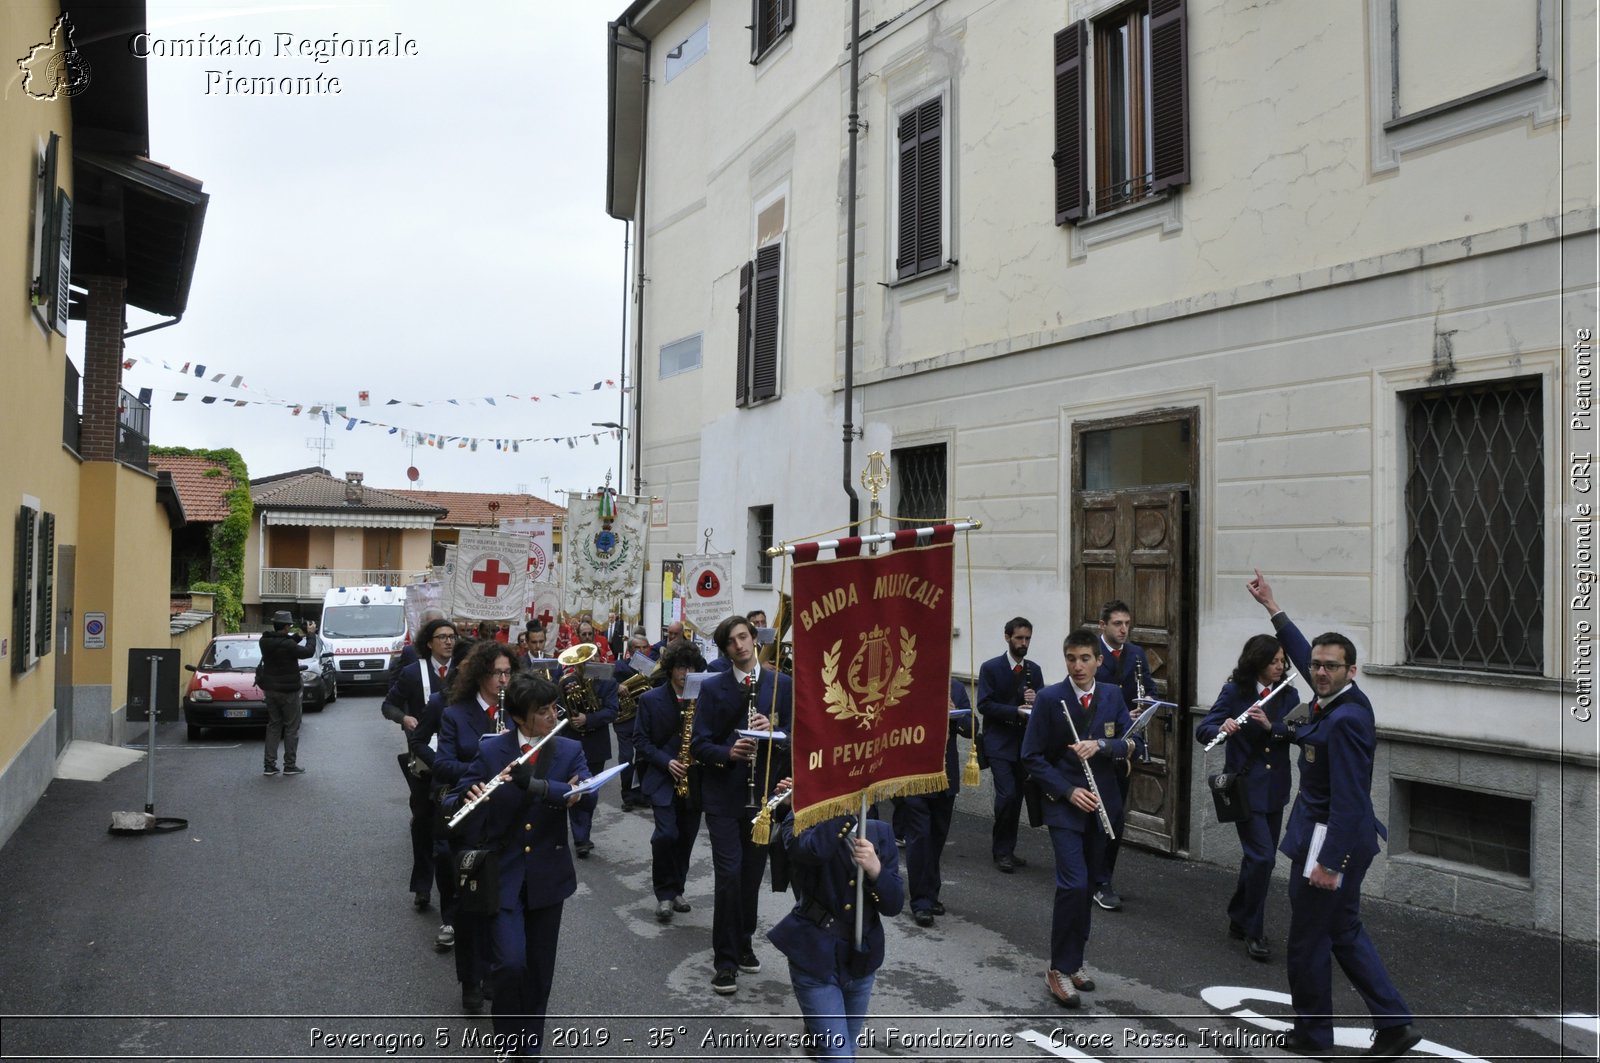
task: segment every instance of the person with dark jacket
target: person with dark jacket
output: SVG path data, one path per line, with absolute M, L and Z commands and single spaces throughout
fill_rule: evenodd
M 263 774 L 270 777 L 278 774 L 277 758 L 280 741 L 283 747 L 284 775 L 299 775 L 305 772 L 297 763 L 298 740 L 302 708 L 301 696 L 302 680 L 299 662 L 316 654 L 315 622 L 307 621 L 302 624 L 303 635 L 295 635 L 289 630 L 295 621 L 287 610 L 279 610 L 272 618 L 273 630 L 263 634 L 260 640 L 261 662 L 257 674 L 268 714 L 265 744 Z

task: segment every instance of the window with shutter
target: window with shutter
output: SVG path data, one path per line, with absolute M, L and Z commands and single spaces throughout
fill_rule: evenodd
M 72 202 L 58 186 L 59 151 L 60 136 L 52 133 L 43 153 L 39 158 L 35 175 L 33 241 L 29 298 L 36 317 L 42 326 L 66 335 L 68 315 L 72 227 Z
M 13 672 L 22 673 L 32 668 L 39 658 L 51 652 L 53 634 L 55 523 L 54 514 L 43 512 L 34 505 L 23 504 L 18 510 L 15 527 L 14 567 L 12 605 L 11 661 Z
M 751 63 L 755 65 L 780 40 L 793 29 L 795 14 L 795 0 L 752 0 L 752 46 Z
M 1055 132 L 1056 224 L 1082 221 L 1093 214 L 1107 213 L 1189 183 L 1186 0 L 1140 0 L 1091 21 L 1074 23 L 1055 36 L 1056 127 Z M 1087 118 L 1091 95 L 1095 118 L 1094 137 L 1089 138 Z
M 782 263 L 782 242 L 760 248 L 754 262 L 754 309 L 751 339 L 751 374 L 749 388 L 749 400 L 755 402 L 776 397 L 781 329 Z
M 944 170 L 943 133 L 944 101 L 941 95 L 901 114 L 897 129 L 898 159 L 896 170 L 897 217 L 896 277 L 902 279 L 940 268 L 944 263 Z
M 754 263 L 748 261 L 740 268 L 739 297 L 737 306 L 738 330 L 736 345 L 736 405 L 743 406 L 748 403 L 748 385 L 750 354 L 750 340 L 753 317 L 753 285 Z

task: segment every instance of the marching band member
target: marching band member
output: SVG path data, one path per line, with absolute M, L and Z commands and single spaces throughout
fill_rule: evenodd
M 1330 956 L 1337 961 L 1366 1004 L 1374 1021 L 1374 1041 L 1366 1057 L 1392 1061 L 1410 1050 L 1421 1038 L 1412 1025 L 1413 1015 L 1390 978 L 1360 919 L 1360 886 L 1387 832 L 1375 815 L 1370 792 L 1376 742 L 1374 711 L 1366 695 L 1356 684 L 1356 646 L 1344 635 L 1330 631 L 1309 642 L 1279 607 L 1268 583 L 1258 570 L 1246 589 L 1268 611 L 1287 656 L 1314 689 L 1310 720 L 1299 727 L 1291 741 L 1300 746 L 1299 789 L 1279 851 L 1291 858 L 1289 889 L 1291 921 L 1286 947 L 1289 985 L 1296 1021 L 1283 1046 L 1299 1053 L 1320 1054 L 1332 1049 L 1333 1036 Z M 1320 848 L 1312 849 L 1321 827 Z
M 684 745 L 686 723 L 691 736 L 693 720 L 684 718 L 691 711 L 682 700 L 687 674 L 705 669 L 705 660 L 693 644 L 681 640 L 665 651 L 659 667 L 670 679 L 644 694 L 639 703 L 634 741 L 643 759 L 640 787 L 654 814 L 654 831 L 651 838 L 653 891 L 656 899 L 656 917 L 659 922 L 669 923 L 674 912 L 688 912 L 691 906 L 683 897 L 690 857 L 701 823 L 698 785 L 690 786 L 690 772 L 700 775 Z
M 631 721 L 615 720 L 613 724 L 616 733 L 618 762 L 627 765 L 619 778 L 623 811 L 651 807 L 640 787 L 639 777 L 634 766 L 637 715 Z M 649 656 L 650 641 L 641 629 L 632 636 L 625 647 L 626 653 L 614 666 L 613 679 L 618 686 L 620 707 L 620 688 L 623 683 L 639 673 L 629 663 L 636 652 Z
M 569 723 L 568 728 L 582 745 L 590 774 L 596 774 L 603 770 L 611 755 L 611 729 L 619 710 L 618 683 L 609 679 L 589 679 L 589 683 L 600 706 L 599 710 L 591 713 L 579 712 L 576 706 L 567 706 Z M 591 836 L 594 803 L 587 806 L 575 806 L 571 814 L 571 823 L 576 855 L 585 860 L 594 848 Z M 580 670 L 588 665 L 586 661 L 573 667 Z M 597 652 L 591 660 L 599 662 L 601 656 Z
M 994 821 L 992 831 L 992 855 L 996 868 L 1007 875 L 1027 862 L 1015 854 L 1019 817 L 1023 802 L 1022 787 L 1027 778 L 1020 752 L 1022 736 L 1038 690 L 1044 686 L 1042 668 L 1026 659 L 1032 635 L 1032 623 L 1019 615 L 1004 626 L 1008 652 L 984 662 L 980 668 L 978 682 L 979 712 L 983 715 L 982 736 L 983 749 L 992 773 L 994 793 Z
M 450 690 L 450 704 L 440 716 L 438 749 L 433 758 L 433 775 L 436 787 L 448 791 L 458 783 L 477 756 L 482 738 L 509 727 L 501 717 L 500 699 L 517 667 L 515 653 L 507 644 L 480 641 L 459 669 Z M 481 1011 L 484 999 L 482 989 L 488 973 L 489 919 L 460 910 L 457 904 L 446 915 L 455 948 L 455 963 L 464 1011 L 475 1014 Z M 450 867 L 454 869 L 459 852 L 465 847 L 460 838 L 450 838 Z
M 863 1029 L 877 969 L 882 966 L 885 950 L 883 919 L 901 912 L 905 895 L 894 837 L 888 824 L 872 818 L 866 822 L 866 837 L 855 838 L 856 820 L 853 816 L 834 817 L 795 835 L 791 813 L 783 818 L 778 837 L 786 848 L 796 905 L 767 935 L 788 960 L 790 977 L 811 1043 L 807 1050 L 823 1059 L 854 1060 L 857 1038 Z M 864 876 L 862 949 L 854 947 L 857 876 Z
M 950 717 L 945 752 L 945 766 L 949 788 L 943 792 L 904 797 L 906 868 L 913 916 L 918 926 L 929 927 L 945 910 L 939 898 L 942 882 L 940 870 L 942 852 L 948 835 L 961 778 L 961 764 L 957 753 L 956 736 L 971 737 L 970 702 L 965 684 L 951 678 L 948 709 L 952 712 L 968 710 L 964 717 Z
M 1298 692 L 1292 687 L 1278 692 L 1264 706 L 1252 707 L 1282 681 L 1287 669 L 1286 657 L 1277 638 L 1262 634 L 1247 639 L 1232 673 L 1207 715 L 1199 722 L 1194 736 L 1203 746 L 1220 734 L 1226 735 L 1224 771 L 1244 775 L 1250 815 L 1234 824 L 1241 844 L 1242 856 L 1236 888 L 1228 904 L 1229 936 L 1246 939 L 1247 954 L 1254 960 L 1268 961 L 1270 952 L 1264 929 L 1265 907 L 1276 855 L 1284 807 L 1290 791 L 1289 732 L 1284 719 L 1299 702 Z M 1235 719 L 1249 709 L 1249 721 L 1241 726 Z
M 702 686 L 692 729 L 691 753 L 704 768 L 702 783 L 703 807 L 711 844 L 715 883 L 713 925 L 714 991 L 725 996 L 737 991 L 737 972 L 758 973 L 762 967 L 753 950 L 759 890 L 767 859 L 767 847 L 751 840 L 751 822 L 780 779 L 789 775 L 787 745 L 741 737 L 738 729 L 787 731 L 792 717 L 791 677 L 759 667 L 754 627 L 745 616 L 730 616 L 718 625 L 713 638 L 731 665 Z
M 1131 608 L 1121 599 L 1114 599 L 1101 606 L 1100 618 L 1101 661 L 1095 677 L 1096 681 L 1116 685 L 1121 691 L 1132 718 L 1136 719 L 1146 708 L 1137 701 L 1141 684 L 1151 685 L 1148 659 L 1143 649 L 1129 640 L 1132 623 Z M 1122 900 L 1111 883 L 1119 853 L 1131 782 L 1131 763 L 1122 765 L 1114 785 L 1118 791 L 1121 811 L 1112 821 L 1118 837 L 1107 846 L 1101 878 L 1095 882 L 1094 902 L 1107 911 L 1121 910 Z M 1148 693 L 1153 696 L 1157 693 L 1152 688 Z
M 1063 648 L 1069 679 L 1041 690 L 1020 748 L 1025 764 L 1045 795 L 1043 814 L 1054 850 L 1056 882 L 1050 941 L 1050 964 L 1046 979 L 1049 992 L 1063 1007 L 1076 1008 L 1082 1003 L 1079 994 L 1096 988 L 1083 966 L 1092 908 L 1090 886 L 1104 858 L 1108 824 L 1117 822 L 1120 801 L 1114 782 L 1119 762 L 1142 752 L 1142 738 L 1123 739 L 1132 720 L 1118 688 L 1094 679 L 1100 660 L 1100 641 L 1094 630 L 1085 628 L 1068 635 Z
M 492 918 L 490 941 L 493 1022 L 497 1041 L 512 1054 L 541 1055 L 546 1010 L 552 985 L 564 900 L 576 891 L 575 869 L 568 845 L 567 814 L 570 807 L 595 803 L 594 793 L 577 794 L 571 788 L 589 776 L 580 744 L 557 734 L 529 762 L 511 769 L 513 761 L 556 728 L 558 689 L 546 679 L 519 674 L 506 689 L 505 706 L 511 725 L 505 733 L 482 738 L 478 755 L 446 799 L 447 812 L 482 795 L 491 780 L 504 779 L 465 823 L 471 834 L 498 849 L 499 912 Z
M 435 860 L 435 811 L 429 779 L 411 766 L 420 763 L 411 740 L 431 698 L 442 695 L 453 677 L 455 667 L 453 656 L 457 640 L 456 626 L 441 617 L 426 622 L 418 634 L 424 657 L 405 666 L 396 674 L 380 710 L 384 716 L 402 727 L 408 748 L 398 759 L 409 789 L 410 833 L 413 858 L 409 887 L 417 912 L 429 909 L 432 883 L 437 877 L 441 900 L 454 883 L 453 872 Z M 445 938 L 443 925 L 438 940 Z

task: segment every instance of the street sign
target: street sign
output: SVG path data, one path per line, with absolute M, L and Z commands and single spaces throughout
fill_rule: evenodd
M 128 666 L 126 719 L 131 722 L 149 720 L 151 707 L 154 704 L 157 722 L 176 722 L 179 718 L 179 679 L 181 670 L 180 651 L 172 648 L 148 649 L 129 649 Z
M 88 649 L 103 649 L 106 645 L 107 614 L 103 612 L 90 612 L 85 614 L 84 621 L 84 635 L 83 648 Z

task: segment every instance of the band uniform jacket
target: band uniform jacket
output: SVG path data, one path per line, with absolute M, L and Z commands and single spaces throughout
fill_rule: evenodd
M 402 715 L 409 715 L 420 719 L 427 702 L 432 695 L 439 694 L 442 699 L 455 677 L 456 667 L 453 661 L 447 667 L 446 676 L 441 680 L 434 669 L 431 658 L 424 662 L 415 660 L 400 669 L 392 681 L 384 703 L 402 710 Z M 426 678 L 421 674 L 424 667 L 430 669 Z
M 587 714 L 583 730 L 577 731 L 570 727 L 562 734 L 571 736 L 581 742 L 586 756 L 591 762 L 602 763 L 612 755 L 611 729 L 619 710 L 619 685 L 612 679 L 590 679 L 590 684 L 601 707 L 598 712 Z M 563 691 L 563 705 L 567 701 Z M 568 706 L 569 713 L 573 707 Z
M 1038 694 L 1022 742 L 1022 759 L 1047 799 L 1042 807 L 1045 826 L 1066 828 L 1081 832 L 1090 827 L 1099 830 L 1097 813 L 1082 811 L 1068 799 L 1073 788 L 1090 789 L 1082 760 L 1071 751 L 1072 733 L 1064 713 L 1069 705 L 1080 739 L 1103 742 L 1102 749 L 1089 759 L 1102 802 L 1113 824 L 1120 821 L 1122 799 L 1115 780 L 1120 771 L 1118 761 L 1143 754 L 1143 735 L 1130 740 L 1121 737 L 1133 723 L 1120 691 L 1113 684 L 1096 682 L 1089 708 L 1082 707 L 1070 680 L 1044 688 Z
M 767 933 L 767 938 L 797 967 L 814 978 L 828 980 L 858 977 L 879 969 L 884 959 L 885 941 L 882 918 L 896 915 L 903 909 L 905 894 L 892 827 L 880 820 L 867 820 L 867 837 L 873 844 L 881 864 L 878 880 L 866 882 L 863 892 L 863 955 L 853 963 L 856 884 L 861 870 L 854 861 L 851 844 L 857 822 L 853 816 L 834 817 L 794 836 L 792 814 L 782 822 L 778 836 L 787 850 L 792 885 L 797 901 L 795 908 Z
M 983 717 L 982 738 L 984 753 L 992 759 L 1018 760 L 1021 755 L 1022 738 L 1029 716 L 1017 710 L 1023 700 L 1019 678 L 1014 672 L 1009 655 L 1003 654 L 980 665 L 978 681 L 978 710 Z M 1042 667 L 1036 662 L 1024 659 L 1023 674 L 1029 688 L 1039 692 L 1044 686 Z
M 648 691 L 639 700 L 633 743 L 642 758 L 642 769 L 639 786 L 652 805 L 665 806 L 670 804 L 674 796 L 675 781 L 667 764 L 680 755 L 682 740 L 680 703 L 669 681 Z
M 1293 742 L 1299 746 L 1299 791 L 1278 849 L 1294 861 L 1305 861 L 1316 824 L 1327 824 L 1327 833 L 1316 862 L 1334 872 L 1343 873 L 1353 858 L 1368 861 L 1379 852 L 1378 837 L 1387 838 L 1386 828 L 1376 817 L 1371 799 L 1371 783 L 1376 742 L 1374 712 L 1366 695 L 1353 683 L 1322 706 L 1314 701 L 1311 719 L 1297 728 Z M 1279 638 L 1290 660 L 1309 682 L 1310 644 L 1282 611 L 1272 618 Z
M 1113 684 L 1120 690 L 1125 704 L 1131 708 L 1136 702 L 1138 695 L 1139 677 L 1141 677 L 1148 696 L 1158 696 L 1144 649 L 1131 642 L 1124 643 L 1120 656 L 1114 655 L 1102 637 L 1100 646 L 1102 658 L 1095 675 L 1096 682 Z
M 480 844 L 493 845 L 499 852 L 500 907 L 536 909 L 559 903 L 576 891 L 576 879 L 569 841 L 566 799 L 570 790 L 568 779 L 591 777 L 579 742 L 557 734 L 542 747 L 534 764 L 534 777 L 548 780 L 548 794 L 537 797 L 509 781 L 498 786 L 462 825 L 471 827 L 468 837 Z M 507 732 L 482 738 L 478 755 L 446 799 L 446 812 L 453 815 L 474 783 L 492 781 L 520 755 L 515 727 Z M 574 807 L 594 808 L 597 796 L 592 792 L 584 794 Z
M 967 715 L 950 718 L 945 751 L 946 774 L 949 785 L 948 794 L 952 796 L 959 792 L 962 772 L 962 764 L 957 750 L 956 736 L 971 737 L 971 704 L 966 684 L 952 678 L 950 688 L 950 697 L 957 710 L 968 710 Z
M 790 774 L 788 742 L 757 741 L 756 755 L 751 761 L 733 761 L 729 752 L 739 737 L 736 731 L 747 727 L 748 709 L 745 689 L 730 668 L 701 685 L 692 731 L 691 751 L 696 762 L 702 764 L 702 807 L 708 814 L 739 815 L 747 805 L 750 772 L 755 771 L 757 800 L 765 801 L 780 780 Z M 757 666 L 757 711 L 770 719 L 774 729 L 788 733 L 792 720 L 792 678 Z
M 482 737 L 497 733 L 497 725 L 490 720 L 488 712 L 479 705 L 475 694 L 469 701 L 452 704 L 444 709 L 440 718 L 438 747 L 433 760 L 433 771 L 436 784 L 451 788 L 462 778 L 479 753 Z
M 1290 738 L 1285 719 L 1299 703 L 1298 690 L 1289 687 L 1275 694 L 1262 708 L 1271 723 L 1270 731 L 1248 721 L 1224 741 L 1224 771 L 1231 774 L 1245 772 L 1245 785 L 1251 812 L 1268 813 L 1281 810 L 1287 802 L 1290 789 Z M 1216 737 L 1224 721 L 1237 717 L 1259 699 L 1259 691 L 1254 685 L 1241 692 L 1232 680 L 1225 683 L 1211 709 L 1196 727 L 1195 739 L 1203 745 Z

